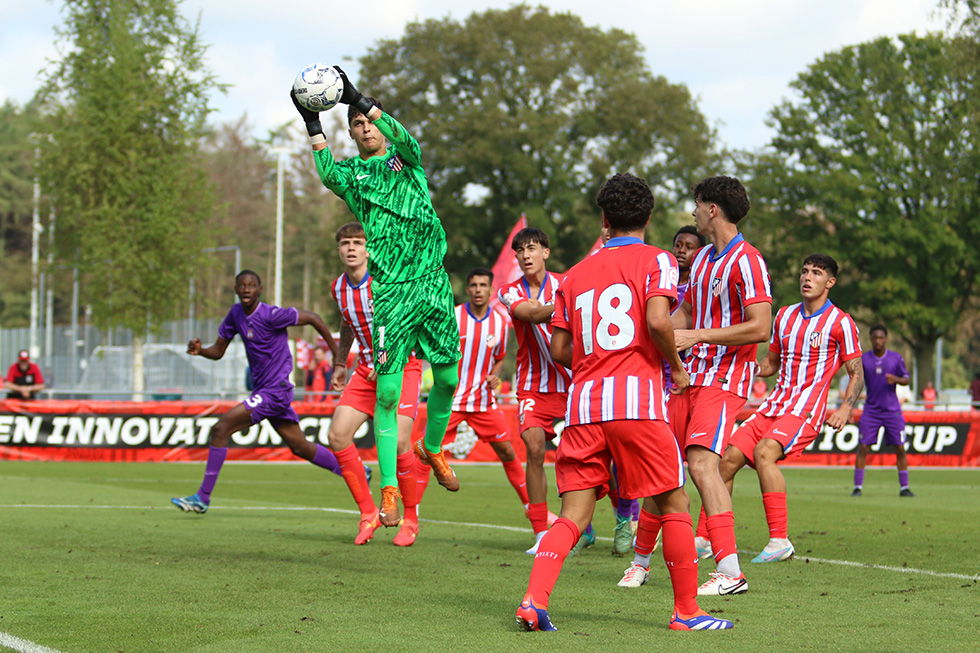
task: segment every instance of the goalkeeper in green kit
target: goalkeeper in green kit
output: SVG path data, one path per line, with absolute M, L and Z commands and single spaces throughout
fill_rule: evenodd
M 345 85 L 340 102 L 348 105 L 349 133 L 360 155 L 337 163 L 328 149 L 318 114 L 302 107 L 291 93 L 292 100 L 307 126 L 316 166 L 323 184 L 343 200 L 365 228 L 373 297 L 372 337 L 377 390 L 374 424 L 381 479 L 382 495 L 379 517 L 385 527 L 399 524 L 396 466 L 397 448 L 397 411 L 404 368 L 412 351 L 432 364 L 433 384 L 428 401 L 428 417 L 424 440 L 415 444 L 415 454 L 432 468 L 439 483 L 451 491 L 459 490 L 459 482 L 443 456 L 442 443 L 451 413 L 452 398 L 458 382 L 459 337 L 453 292 L 442 262 L 447 249 L 445 233 L 431 202 L 419 145 L 403 126 L 383 111 L 378 101 L 360 94 L 340 68 L 335 66 Z

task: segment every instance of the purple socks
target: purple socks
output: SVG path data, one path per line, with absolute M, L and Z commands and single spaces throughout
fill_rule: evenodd
M 900 485 L 900 489 L 905 489 L 909 487 L 909 470 L 903 470 L 905 471 L 899 470 L 898 474 Z
M 209 449 L 206 467 L 205 475 L 201 486 L 197 493 L 201 500 L 206 503 L 210 503 L 210 496 L 213 490 L 227 454 L 227 447 L 220 448 L 212 446 Z
M 862 487 L 864 479 L 865 473 L 865 469 L 861 468 L 862 469 L 854 469 L 854 487 Z
M 316 444 L 316 452 L 311 462 L 316 465 L 332 472 L 339 476 L 341 475 L 341 469 L 336 457 L 330 450 L 322 445 Z

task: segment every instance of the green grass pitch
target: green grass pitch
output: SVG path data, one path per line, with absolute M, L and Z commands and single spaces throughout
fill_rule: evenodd
M 421 533 L 414 547 L 403 549 L 390 544 L 396 529 L 381 529 L 369 546 L 352 545 L 358 518 L 342 480 L 309 464 L 229 464 L 224 468 L 207 515 L 183 514 L 170 505 L 169 497 L 194 493 L 203 474 L 204 464 L 0 462 L 0 637 L 17 638 L 60 651 L 491 651 L 707 651 L 976 651 L 980 630 L 978 530 L 980 523 L 980 470 L 911 470 L 916 499 L 899 499 L 895 469 L 869 469 L 863 498 L 850 498 L 850 469 L 788 469 L 790 533 L 798 554 L 792 561 L 762 565 L 748 563 L 768 538 L 757 481 L 750 469 L 736 478 L 735 509 L 740 558 L 751 588 L 744 596 L 701 599 L 702 608 L 735 621 L 734 631 L 679 634 L 666 629 L 672 606 L 669 581 L 658 550 L 649 584 L 636 590 L 616 587 L 630 559 L 611 557 L 612 509 L 607 499 L 600 502 L 594 523 L 601 537 L 593 548 L 567 560 L 549 605 L 558 633 L 518 633 L 513 616 L 525 589 L 532 561 L 523 551 L 533 542 L 527 522 L 500 466 L 457 466 L 462 488 L 455 496 L 431 482 L 423 504 Z M 701 580 L 714 568 L 711 560 L 701 562 Z M 698 498 L 690 485 L 693 512 Z

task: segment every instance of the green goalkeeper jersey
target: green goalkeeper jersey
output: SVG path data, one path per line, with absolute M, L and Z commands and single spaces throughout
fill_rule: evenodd
M 390 143 L 385 156 L 374 156 L 364 160 L 357 156 L 337 163 L 328 148 L 313 152 L 317 169 L 324 185 L 344 200 L 364 228 L 367 240 L 369 270 L 374 279 L 383 283 L 394 283 L 412 281 L 442 268 L 446 247 L 445 232 L 431 202 L 426 176 L 421 165 L 421 151 L 417 142 L 399 122 L 384 112 L 374 123 Z

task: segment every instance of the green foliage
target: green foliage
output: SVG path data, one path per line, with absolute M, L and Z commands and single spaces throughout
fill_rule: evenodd
M 219 86 L 205 69 L 198 29 L 179 14 L 176 0 L 65 0 L 65 21 L 59 32 L 65 55 L 49 69 L 37 97 L 46 112 L 37 129 L 46 136 L 41 145 L 44 188 L 56 207 L 58 217 L 56 246 L 62 262 L 80 268 L 84 301 L 92 306 L 94 324 L 102 328 L 123 326 L 142 334 L 177 314 L 178 306 L 185 306 L 189 280 L 208 262 L 199 252 L 213 242 L 206 228 L 212 202 L 208 182 L 197 147 L 208 111 L 206 94 Z
M 28 295 L 31 285 L 30 251 L 31 247 L 35 150 L 31 135 L 31 119 L 29 111 L 22 109 L 8 100 L 0 106 L 0 276 L 3 280 L 3 289 L 0 293 L 0 324 L 7 326 L 25 326 L 29 319 L 29 302 Z
M 530 224 L 548 232 L 552 240 L 552 261 L 557 269 L 576 263 L 598 236 L 600 221 L 593 199 L 601 183 L 614 172 L 631 171 L 646 178 L 654 188 L 659 203 L 650 242 L 668 242 L 676 226 L 664 210 L 680 197 L 686 198 L 689 186 L 709 162 L 712 132 L 686 87 L 650 73 L 642 56 L 642 46 L 631 33 L 585 26 L 577 16 L 522 5 L 472 14 L 462 22 L 449 18 L 408 24 L 402 39 L 380 41 L 363 60 L 359 89 L 380 99 L 420 142 L 436 208 L 449 236 L 448 269 L 461 275 L 477 261 L 493 263 L 513 222 L 525 212 Z
M 839 283 L 831 296 L 842 307 L 865 306 L 867 319 L 881 320 L 903 335 L 918 353 L 920 382 L 931 377 L 928 359 L 937 338 L 952 331 L 975 302 L 980 276 L 978 172 L 980 168 L 980 138 L 975 107 L 968 100 L 976 91 L 976 73 L 956 64 L 957 51 L 943 35 L 906 35 L 894 40 L 883 38 L 824 55 L 791 84 L 801 97 L 777 106 L 770 115 L 778 132 L 769 150 L 751 162 L 756 207 L 748 232 L 769 260 L 779 302 L 798 301 L 797 271 L 805 254 L 823 250 L 843 263 Z

